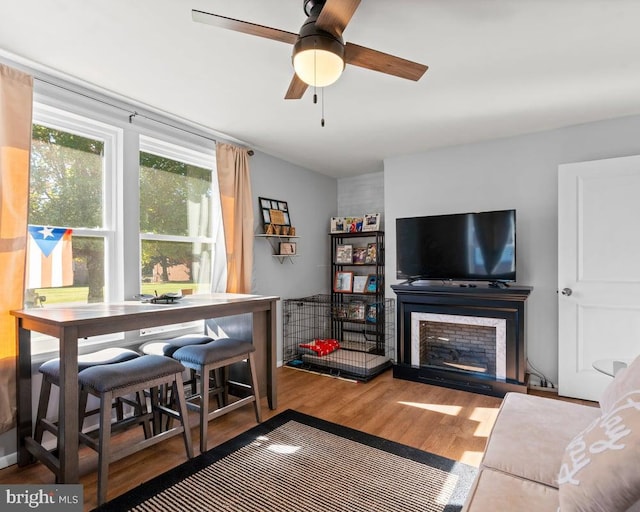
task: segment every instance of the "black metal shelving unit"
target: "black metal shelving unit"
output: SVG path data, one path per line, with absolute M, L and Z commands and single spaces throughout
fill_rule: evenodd
M 331 337 L 340 340 L 351 338 L 361 335 L 368 352 L 385 355 L 386 349 L 385 345 L 386 341 L 385 336 L 386 305 L 384 293 L 384 259 L 385 251 L 383 231 L 365 231 L 352 233 L 330 233 L 332 253 L 331 260 Z M 375 276 L 375 291 L 361 293 L 357 292 L 339 292 L 333 288 L 336 272 L 348 272 L 352 272 L 354 276 Z M 337 263 L 336 256 L 339 246 L 348 245 L 367 248 L 369 244 L 376 244 L 376 261 L 344 263 Z M 355 318 L 349 313 L 364 304 L 365 312 L 365 319 Z M 371 307 L 375 308 L 375 322 L 371 318 Z

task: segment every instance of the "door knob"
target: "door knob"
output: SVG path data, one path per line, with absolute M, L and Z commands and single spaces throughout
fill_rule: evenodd
M 572 289 L 568 288 L 563 288 L 561 292 L 563 296 L 568 296 L 572 295 Z

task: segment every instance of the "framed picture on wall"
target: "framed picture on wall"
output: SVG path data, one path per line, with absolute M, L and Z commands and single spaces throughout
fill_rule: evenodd
M 265 233 L 267 233 L 268 226 L 272 226 L 271 230 L 273 230 L 275 226 L 291 226 L 290 213 L 288 209 L 288 202 L 269 198 L 259 197 L 259 204 L 262 215 L 262 220 L 264 225 Z

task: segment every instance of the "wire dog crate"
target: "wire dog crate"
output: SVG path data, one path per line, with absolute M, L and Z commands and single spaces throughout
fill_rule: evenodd
M 308 297 L 283 300 L 283 362 L 292 367 L 316 371 L 366 382 L 392 365 L 395 357 L 394 314 L 394 299 L 385 299 L 381 304 L 367 304 L 358 300 L 348 304 L 332 304 L 330 295 L 316 295 Z M 374 309 L 376 315 L 361 315 L 357 312 L 363 308 L 369 312 Z M 357 310 L 355 315 L 349 315 L 349 309 Z

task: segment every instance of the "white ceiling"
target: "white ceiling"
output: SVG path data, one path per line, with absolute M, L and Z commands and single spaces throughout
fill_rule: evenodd
M 302 100 L 283 100 L 292 74 L 290 45 L 192 22 L 190 9 L 198 9 L 297 33 L 305 18 L 300 0 L 0 0 L 0 51 L 25 59 L 228 135 L 256 149 L 331 176 L 347 176 L 381 170 L 384 157 L 640 113 L 640 0 L 363 0 L 344 33 L 345 40 L 429 65 L 429 70 L 418 83 L 348 65 L 339 82 L 325 89 L 325 128 L 320 127 L 321 111 L 308 90 Z

